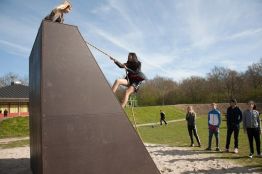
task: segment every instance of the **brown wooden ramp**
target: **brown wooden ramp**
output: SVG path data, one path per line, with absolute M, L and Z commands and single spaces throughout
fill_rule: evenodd
M 77 27 L 68 25 L 43 21 L 39 29 L 30 57 L 30 121 L 31 167 L 34 174 L 160 174 L 154 163 L 119 103 L 113 93 L 108 83 L 81 35 Z

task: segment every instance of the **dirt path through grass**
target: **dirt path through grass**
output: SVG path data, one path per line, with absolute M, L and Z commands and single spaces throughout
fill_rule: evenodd
M 135 125 L 138 127 L 147 126 L 151 126 L 158 125 L 161 123 L 159 122 L 154 122 L 156 123 L 151 123 L 139 124 Z M 166 120 L 168 124 L 169 123 L 178 122 L 185 121 L 185 119 L 177 119 L 175 120 Z
M 5 144 L 16 141 L 24 140 L 28 140 L 30 138 L 28 137 L 18 137 L 14 138 L 8 138 L 0 139 L 0 144 Z

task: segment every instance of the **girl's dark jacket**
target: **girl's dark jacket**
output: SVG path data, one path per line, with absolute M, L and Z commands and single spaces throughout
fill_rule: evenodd
M 130 80 L 132 82 L 137 81 L 135 82 L 139 82 L 145 80 L 146 80 L 146 76 L 141 71 L 141 63 L 140 61 L 136 62 L 128 61 L 126 62 L 128 63 L 122 64 L 119 62 L 115 60 L 116 61 L 114 61 L 116 65 L 120 68 L 124 68 L 125 65 L 127 68 L 127 73 L 128 71 L 127 76 L 128 80 Z

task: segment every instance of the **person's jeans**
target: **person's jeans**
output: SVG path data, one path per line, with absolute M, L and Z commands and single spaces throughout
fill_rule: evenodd
M 196 126 L 192 126 L 188 125 L 188 131 L 191 141 L 191 145 L 194 144 L 193 135 L 194 135 L 197 141 L 199 146 L 201 145 L 199 137 L 197 133 L 197 131 Z
M 214 131 L 216 130 L 210 130 L 209 128 L 209 135 L 208 148 L 211 148 L 212 142 L 212 138 L 214 133 L 216 140 L 216 146 L 218 149 L 219 145 L 219 130 Z
M 226 149 L 229 149 L 231 137 L 231 136 L 234 131 L 234 148 L 238 148 L 238 139 L 239 131 L 239 127 L 230 128 L 230 126 L 227 130 L 226 146 Z
M 257 154 L 261 154 L 260 147 L 260 129 L 258 128 L 247 128 L 247 133 L 249 142 L 250 152 L 250 153 L 254 154 L 253 139 L 254 138 L 256 142 Z

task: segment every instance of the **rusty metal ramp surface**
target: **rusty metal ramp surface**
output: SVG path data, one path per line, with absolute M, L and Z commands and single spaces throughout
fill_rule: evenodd
M 31 168 L 34 174 L 160 174 L 157 168 L 143 144 L 116 98 L 103 74 L 86 44 L 77 27 L 68 25 L 43 21 L 39 29 L 29 60 L 30 68 L 30 134 Z

